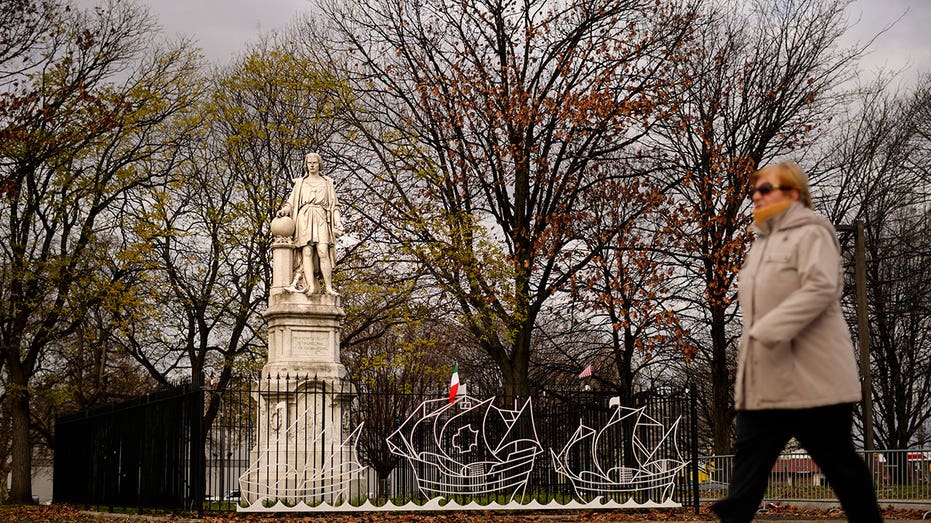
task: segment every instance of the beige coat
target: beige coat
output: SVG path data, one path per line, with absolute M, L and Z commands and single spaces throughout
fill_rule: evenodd
M 756 229 L 758 236 L 746 258 L 739 275 L 739 301 L 745 323 L 740 342 L 736 383 L 736 406 L 737 410 L 797 409 L 860 401 L 861 393 L 856 359 L 849 331 L 839 304 L 843 285 L 840 251 L 834 228 L 829 221 L 796 202 L 783 213 L 770 219 Z

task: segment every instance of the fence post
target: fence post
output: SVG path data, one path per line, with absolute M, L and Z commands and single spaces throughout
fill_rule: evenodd
M 700 502 L 699 481 L 698 476 L 699 470 L 698 461 L 699 457 L 698 448 L 698 430 L 696 388 L 694 384 L 689 384 L 688 388 L 689 394 L 690 437 L 691 464 L 692 478 L 691 485 L 693 496 L 693 501 L 696 515 L 700 513 Z

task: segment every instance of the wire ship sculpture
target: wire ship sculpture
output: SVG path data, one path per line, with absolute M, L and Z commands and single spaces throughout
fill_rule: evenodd
M 607 423 L 598 430 L 585 425 L 580 421 L 579 426 L 559 454 L 550 450 L 555 470 L 570 480 L 578 498 L 585 500 L 600 498 L 631 498 L 638 493 L 643 493 L 655 503 L 664 503 L 671 499 L 676 480 L 689 462 L 682 459 L 675 439 L 680 417 L 667 430 L 660 422 L 646 414 L 645 407 L 631 408 L 621 406 L 619 398 L 614 397 L 608 404 L 614 409 Z M 623 454 L 615 443 L 625 439 L 625 432 L 629 432 L 633 461 L 624 465 Z
M 408 460 L 414 472 L 418 488 L 426 498 L 466 496 L 474 498 L 484 496 L 505 498 L 509 502 L 523 497 L 536 459 L 543 452 L 534 424 L 531 402 L 528 398 L 519 409 L 503 409 L 493 405 L 494 397 L 480 400 L 467 396 L 459 396 L 453 404 L 443 399 L 424 401 L 387 439 L 391 452 Z

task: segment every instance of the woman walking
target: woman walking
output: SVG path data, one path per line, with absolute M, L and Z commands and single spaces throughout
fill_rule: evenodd
M 744 321 L 738 356 L 735 397 L 737 432 L 734 465 L 728 497 L 711 506 L 723 523 L 751 522 L 764 496 L 770 471 L 790 438 L 795 437 L 821 469 L 839 499 L 849 521 L 869 523 L 882 522 L 869 470 L 853 446 L 851 434 L 854 404 L 862 398 L 858 370 L 850 335 L 839 304 L 843 285 L 839 243 L 832 223 L 813 211 L 807 176 L 795 162 L 783 162 L 760 169 L 751 177 L 754 225 L 757 236 L 739 273 L 739 301 Z

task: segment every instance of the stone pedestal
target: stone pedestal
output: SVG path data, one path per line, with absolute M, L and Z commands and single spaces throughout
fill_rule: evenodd
M 315 377 L 321 380 L 338 380 L 346 376 L 345 368 L 339 361 L 339 340 L 342 321 L 345 315 L 338 296 L 318 294 L 308 296 L 302 293 L 294 293 L 273 289 L 265 316 L 268 323 L 268 361 L 263 370 L 263 377 L 289 374 Z
M 273 376 L 260 382 L 256 397 L 258 404 L 257 444 L 251 451 L 251 468 L 241 477 L 240 484 L 243 497 L 246 503 L 253 506 L 281 502 L 288 508 L 299 504 L 314 505 L 323 502 L 333 505 L 346 502 L 361 469 L 355 453 L 355 438 L 348 433 L 348 404 L 352 395 L 350 390 L 341 388 L 339 383 L 310 376 L 291 376 L 286 379 Z

